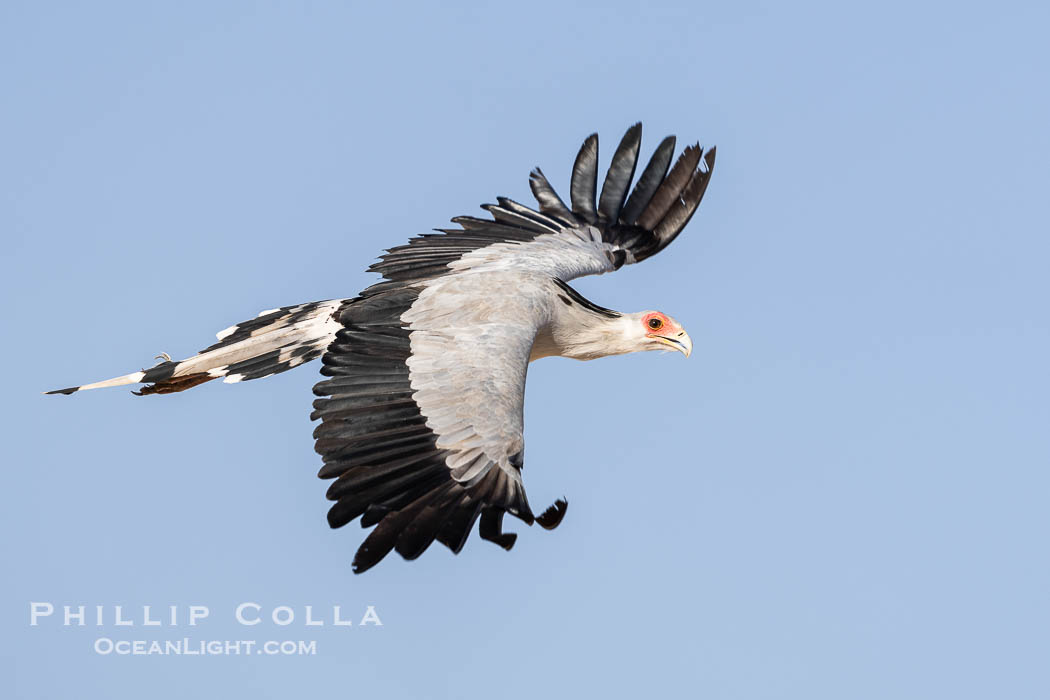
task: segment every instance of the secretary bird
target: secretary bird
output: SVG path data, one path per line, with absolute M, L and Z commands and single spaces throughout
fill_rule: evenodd
M 622 137 L 597 197 L 598 137 L 594 133 L 585 140 L 574 162 L 567 206 L 538 167 L 529 176 L 538 211 L 503 197 L 483 206 L 492 219 L 463 216 L 451 220 L 460 227 L 424 234 L 391 249 L 369 268 L 385 278 L 354 297 L 280 307 L 218 332 L 217 342 L 184 361 L 165 359 L 154 367 L 117 378 L 46 393 L 69 394 L 88 389 L 144 383 L 137 395 L 176 393 L 220 377 L 229 383 L 268 377 L 321 357 L 324 379 L 314 386 L 315 449 L 324 459 L 318 477 L 330 480 L 328 523 L 336 529 L 360 517 L 363 528 L 375 526 L 357 551 L 352 566 L 356 574 L 368 570 L 393 550 L 409 561 L 421 555 L 435 539 L 458 554 L 480 516 L 479 537 L 511 550 L 517 535 L 501 531 L 504 513 L 551 530 L 563 520 L 568 504 L 560 499 L 538 517 L 532 513 L 523 486 L 523 400 L 528 363 L 541 357 L 558 356 L 584 360 L 648 350 L 692 351 L 692 342 L 677 320 L 657 311 L 623 313 L 597 306 L 567 284 L 572 278 L 614 271 L 654 255 L 671 243 L 691 218 L 705 193 L 715 160 L 715 150 L 688 145 L 671 168 L 675 137 L 662 140 L 628 196 L 640 150 L 641 124 L 635 124 Z

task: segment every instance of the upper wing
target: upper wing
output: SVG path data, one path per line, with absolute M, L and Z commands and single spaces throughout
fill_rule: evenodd
M 531 173 L 530 185 L 540 207 L 537 211 L 501 196 L 496 204 L 482 205 L 494 218 L 490 220 L 464 216 L 452 219 L 461 229 L 441 229 L 439 233 L 425 234 L 389 250 L 370 270 L 380 272 L 389 282 L 378 285 L 380 289 L 397 287 L 468 269 L 528 269 L 566 280 L 590 274 L 601 274 L 644 259 L 662 250 L 678 235 L 695 212 L 709 183 L 715 159 L 715 147 L 704 153 L 699 144 L 687 147 L 671 168 L 676 139 L 671 135 L 660 143 L 628 197 L 640 151 L 641 125 L 637 123 L 626 132 L 613 156 L 600 193 L 597 197 L 598 138 L 595 133 L 586 139 L 574 162 L 570 187 L 571 208 L 564 203 L 538 168 Z

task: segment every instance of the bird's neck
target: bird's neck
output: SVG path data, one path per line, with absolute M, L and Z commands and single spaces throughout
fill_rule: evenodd
M 627 342 L 625 328 L 627 322 L 624 317 L 609 317 L 592 313 L 581 309 L 571 309 L 567 307 L 537 334 L 530 356 L 530 361 L 543 357 L 558 356 L 581 360 L 589 360 L 632 352 L 637 348 Z

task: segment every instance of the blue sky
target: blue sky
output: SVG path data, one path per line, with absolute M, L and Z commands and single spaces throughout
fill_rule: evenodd
M 243 696 L 501 697 L 682 695 L 709 698 L 1045 698 L 1049 692 L 1050 616 L 1047 266 L 1048 10 L 1035 4 L 881 3 L 862 8 L 835 3 L 549 3 L 380 7 L 375 3 L 5 3 L 0 11 L 0 147 L 4 376 L 3 663 L 17 698 Z M 392 557 L 361 577 L 348 564 L 363 535 L 356 525 L 330 532 L 308 417 L 317 365 L 246 385 L 210 384 L 177 396 L 136 399 L 123 390 L 44 398 L 39 391 L 134 371 L 163 351 L 182 357 L 209 343 L 215 331 L 276 305 L 352 295 L 375 279 L 364 270 L 380 251 L 503 195 L 528 201 L 527 171 L 538 164 L 564 190 L 578 143 L 598 130 L 606 159 L 626 127 L 641 119 L 647 153 L 666 133 L 720 147 L 715 174 L 699 213 L 672 247 L 645 264 L 576 284 L 595 303 L 627 311 L 658 308 L 680 319 L 695 340 L 692 359 L 652 353 L 585 363 L 546 359 L 529 370 L 526 483 L 534 505 L 567 495 L 570 511 L 558 532 L 523 527 L 511 554 L 474 538 L 457 558 L 437 545 L 414 563 Z M 209 606 L 212 615 L 202 628 L 29 627 L 29 603 Z M 317 640 L 316 656 L 117 657 L 91 651 L 97 637 Z M 231 613 L 243 601 L 328 611 L 337 604 L 356 618 L 373 604 L 383 627 L 238 626 Z

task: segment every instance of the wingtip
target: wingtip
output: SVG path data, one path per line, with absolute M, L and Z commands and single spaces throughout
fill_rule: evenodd
M 77 392 L 80 387 L 71 387 L 67 388 L 42 392 L 43 395 L 70 395 Z
M 361 574 L 369 570 L 382 561 L 393 547 L 382 546 L 374 548 L 370 546 L 369 538 L 375 534 L 375 529 L 369 536 L 360 546 L 356 552 L 351 564 L 351 569 L 354 574 Z

